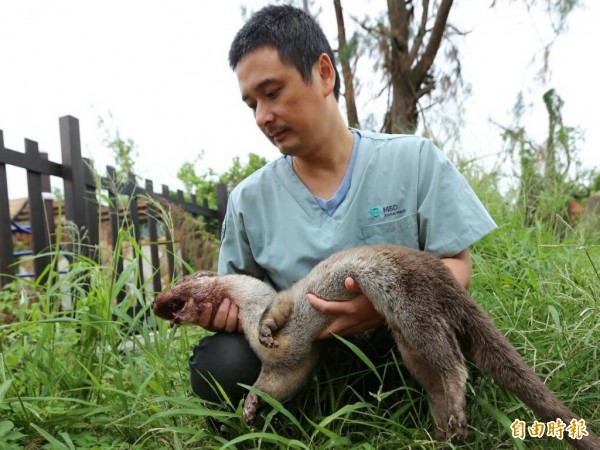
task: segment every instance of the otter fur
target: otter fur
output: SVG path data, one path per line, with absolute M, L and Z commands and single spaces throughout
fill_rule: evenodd
M 357 294 L 345 290 L 345 278 L 352 277 L 392 331 L 404 364 L 430 396 L 437 440 L 464 439 L 467 434 L 467 420 L 465 410 L 467 372 L 465 357 L 470 360 L 500 385 L 517 396 L 534 411 L 540 420 L 551 421 L 560 419 L 566 424 L 580 419 L 561 403 L 527 365 L 512 346 L 439 259 L 425 252 L 393 245 L 354 247 L 334 254 L 320 263 L 303 278 L 287 289 L 278 293 L 266 283 L 245 275 L 216 275 L 204 272 L 184 278 L 181 282 L 156 297 L 153 308 L 156 315 L 177 324 L 194 324 L 206 302 L 217 304 L 227 297 L 239 306 L 239 315 L 247 340 L 262 362 L 261 373 L 253 386 L 279 400 L 289 398 L 304 384 L 318 360 L 319 344 L 316 338 L 333 319 L 312 308 L 305 297 L 308 292 L 320 298 L 333 301 L 349 300 Z M 249 424 L 253 422 L 262 403 L 261 398 L 251 392 L 247 395 L 244 406 L 244 418 Z M 587 429 L 589 434 L 581 439 L 568 439 L 577 449 L 600 450 L 600 439 Z

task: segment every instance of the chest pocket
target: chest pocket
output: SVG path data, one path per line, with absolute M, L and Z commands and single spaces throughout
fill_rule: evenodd
M 417 214 L 410 214 L 410 215 L 386 222 L 369 225 L 362 228 L 362 234 L 364 243 L 369 245 L 380 244 L 394 244 L 419 249 Z

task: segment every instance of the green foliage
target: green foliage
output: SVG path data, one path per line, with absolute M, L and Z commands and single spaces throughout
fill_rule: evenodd
M 185 354 L 190 345 L 187 332 L 177 333 L 164 324 L 156 325 L 149 317 L 149 308 L 134 282 L 139 267 L 138 258 L 145 257 L 128 231 L 122 229 L 116 251 L 125 246 L 134 248 L 134 258 L 126 263 L 123 273 L 115 279 L 114 270 L 78 255 L 73 255 L 73 261 L 65 274 L 53 274 L 54 284 L 40 285 L 35 281 L 16 280 L 10 290 L 3 291 L 3 301 L 8 303 L 12 292 L 13 320 L 0 326 L 0 408 L 3 420 L 0 424 L 0 447 L 5 448 L 18 444 L 18 448 L 133 448 L 139 445 L 144 448 L 165 448 L 163 441 L 150 428 L 140 433 L 146 419 L 171 404 L 169 396 L 185 398 L 185 392 L 175 389 L 174 379 L 163 376 L 164 367 L 173 367 L 178 374 L 183 372 L 182 362 L 172 356 Z M 119 304 L 114 301 L 123 288 L 128 292 L 125 300 Z M 61 308 L 65 296 L 71 298 L 73 309 Z
M 333 373 L 320 369 L 302 393 L 284 404 L 261 394 L 268 404 L 254 428 L 248 428 L 241 419 L 241 405 L 219 405 L 201 402 L 191 394 L 188 383 L 187 357 L 202 331 L 194 328 L 173 328 L 163 321 L 153 321 L 147 302 L 135 285 L 142 253 L 126 228 L 121 231 L 117 248 L 128 246 L 135 251 L 119 277 L 114 269 L 75 255 L 66 275 L 51 274 L 47 284 L 17 280 L 0 294 L 0 300 L 11 313 L 0 327 L 0 448 L 204 449 L 208 448 L 329 449 L 435 449 L 423 393 L 409 378 L 392 390 L 378 389 L 365 399 L 348 387 L 372 371 L 383 377 L 387 371 L 399 371 L 400 362 L 392 361 L 385 366 L 374 366 L 359 353 L 364 366 L 353 373 Z M 531 366 L 558 396 L 585 419 L 589 429 L 600 430 L 599 356 L 600 340 L 600 249 L 598 237 L 576 229 L 559 239 L 544 221 L 526 227 L 513 197 L 499 195 L 497 174 L 477 172 L 473 167 L 466 175 L 500 227 L 473 247 L 474 275 L 471 291 Z M 511 438 L 509 424 L 517 418 L 530 423 L 535 419 L 530 410 L 491 382 L 489 378 L 472 369 L 468 395 L 469 439 L 460 448 L 476 450 L 522 448 L 564 449 L 564 443 L 553 438 L 521 443 Z M 71 309 L 58 308 L 66 296 L 76 299 Z M 115 300 L 123 288 L 128 293 L 120 305 Z M 218 420 L 218 432 L 208 419 Z M 132 316 L 132 306 L 141 305 Z
M 600 192 L 600 173 L 593 172 L 591 176 L 591 180 L 590 187 L 591 192 Z
M 504 129 L 503 137 L 507 146 L 508 153 L 515 159 L 519 169 L 518 205 L 526 225 L 530 226 L 540 221 L 550 224 L 556 233 L 560 235 L 564 234 L 567 203 L 570 199 L 587 195 L 592 187 L 591 174 L 580 169 L 578 156 L 582 139 L 581 131 L 577 128 L 568 126 L 563 123 L 562 114 L 563 101 L 553 88 L 542 95 L 548 116 L 548 132 L 545 141 L 541 144 L 533 142 L 520 122 L 524 111 L 523 98 L 520 94 L 514 109 L 515 122 L 513 126 Z
M 225 173 L 218 175 L 212 168 L 197 170 L 196 165 L 202 162 L 203 152 L 197 156 L 196 161 L 183 163 L 176 176 L 184 183 L 185 194 L 190 195 L 195 195 L 197 200 L 206 202 L 209 208 L 217 209 L 216 188 L 218 184 L 224 184 L 229 192 L 240 182 L 267 163 L 266 159 L 253 153 L 248 154 L 248 160 L 245 165 L 241 162 L 239 157 L 234 157 L 230 168 Z M 220 237 L 217 232 L 216 221 L 212 222 L 205 226 L 204 221 L 195 219 L 185 214 L 179 214 L 176 219 L 175 228 L 180 238 L 182 258 L 194 269 L 216 270 L 217 251 Z
M 214 208 L 216 205 L 216 196 L 215 191 L 216 185 L 221 183 L 226 185 L 229 193 L 240 182 L 248 176 L 265 165 L 267 163 L 267 159 L 253 153 L 248 153 L 248 162 L 244 165 L 237 156 L 232 159 L 232 165 L 225 173 L 218 175 L 214 170 L 210 168 L 198 171 L 195 166 L 202 161 L 204 154 L 202 151 L 193 162 L 187 162 L 183 164 L 177 173 L 177 177 L 183 182 L 186 193 L 195 195 L 199 199 L 207 199 L 209 206 Z
M 232 166 L 223 174 L 219 178 L 219 182 L 226 184 L 229 192 L 244 179 L 268 163 L 265 158 L 253 153 L 248 153 L 248 161 L 245 165 L 241 163 L 239 157 L 234 157 L 232 161 Z
M 109 117 L 111 124 L 107 124 L 103 117 L 98 117 L 98 127 L 103 129 L 105 136 L 103 140 L 104 145 L 113 152 L 117 177 L 118 182 L 126 182 L 130 174 L 134 173 L 135 160 L 138 156 L 135 142 L 130 138 L 125 139 L 121 137 L 119 128 L 112 124 L 113 116 L 109 112 Z
M 582 0 L 525 0 L 525 4 L 530 8 L 537 7 L 546 13 L 549 19 L 549 21 L 554 31 L 557 35 L 563 32 L 567 29 L 567 20 L 570 14 L 579 7 L 585 4 Z
M 212 198 L 213 202 L 215 201 L 214 196 L 214 191 L 216 174 L 213 169 L 209 168 L 202 172 L 197 172 L 196 168 L 196 164 L 202 161 L 204 152 L 201 152 L 193 162 L 185 162 L 181 167 L 177 173 L 177 178 L 183 182 L 185 191 L 188 194 L 193 194 L 197 196 L 197 198 Z

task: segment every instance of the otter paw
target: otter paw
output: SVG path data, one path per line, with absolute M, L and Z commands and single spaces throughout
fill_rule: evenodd
M 278 346 L 278 342 L 273 339 L 272 335 L 265 333 L 263 335 L 262 331 L 259 336 L 259 342 L 264 346 L 268 348 L 277 348 Z
M 277 325 L 273 319 L 267 319 L 263 322 L 259 332 L 259 342 L 266 347 L 270 348 L 274 348 L 278 347 L 278 343 L 274 340 L 273 335 L 273 331 L 276 331 L 278 329 Z
M 463 413 L 461 416 L 463 416 L 458 418 L 451 416 L 448 427 L 450 434 L 449 439 L 454 440 L 464 441 L 468 435 L 467 420 Z
M 442 442 L 447 440 L 447 435 L 446 431 L 436 427 L 436 429 L 434 431 L 434 437 L 436 441 Z M 443 443 L 442 445 L 441 443 L 439 448 L 445 448 L 441 446 L 443 445 Z
M 243 414 L 244 421 L 249 425 L 253 423 L 256 417 L 258 410 L 259 404 L 259 400 L 255 393 L 249 393 L 245 400 Z

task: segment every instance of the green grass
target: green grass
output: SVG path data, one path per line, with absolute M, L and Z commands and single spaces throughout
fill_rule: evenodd
M 241 405 L 204 404 L 192 395 L 188 384 L 187 357 L 203 331 L 190 328 L 173 329 L 167 323 L 146 319 L 147 308 L 132 318 L 127 309 L 143 299 L 130 280 L 137 275 L 137 260 L 128 261 L 123 275 L 115 279 L 113 269 L 78 257 L 66 274 L 45 285 L 18 280 L 0 294 L 0 308 L 8 313 L 0 327 L 0 448 L 51 449 L 95 448 L 100 449 L 248 449 L 434 449 L 423 393 L 409 380 L 393 392 L 373 392 L 370 398 L 343 396 L 345 385 L 360 374 L 331 374 L 312 381 L 303 393 L 285 404 L 267 398 L 268 405 L 254 429 L 248 428 L 241 419 Z M 473 247 L 474 273 L 471 292 L 522 355 L 553 391 L 587 422 L 589 428 L 600 433 L 600 247 L 592 234 L 581 231 L 569 231 L 559 239 L 543 223 L 526 229 L 510 203 L 489 189 L 479 192 L 500 227 Z M 565 448 L 565 443 L 556 439 L 528 439 L 523 443 L 510 437 L 510 424 L 516 418 L 531 423 L 537 418 L 520 402 L 473 369 L 468 391 L 469 439 L 457 449 Z M 58 306 L 65 292 L 71 292 L 76 301 L 73 311 L 60 311 Z M 129 287 L 125 302 L 117 306 L 113 300 L 123 287 Z M 222 428 L 218 434 L 207 422 L 209 416 L 218 420 Z M 393 361 L 381 370 L 399 370 Z M 135 247 L 126 231 L 120 238 Z M 371 370 L 366 363 L 363 372 Z

